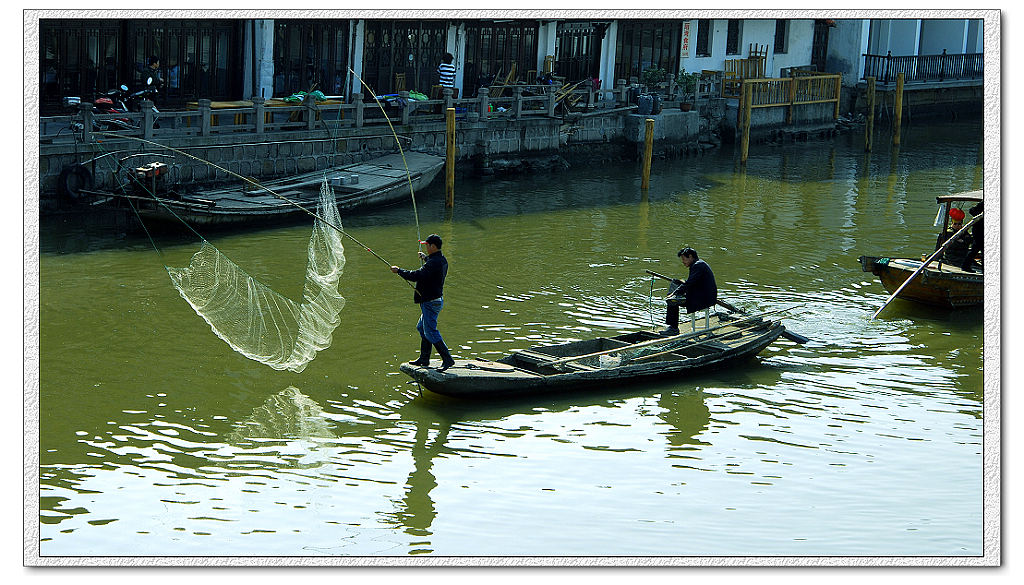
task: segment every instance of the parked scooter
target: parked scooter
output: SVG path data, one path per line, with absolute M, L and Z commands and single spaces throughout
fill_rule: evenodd
M 135 92 L 127 95 L 124 100 L 128 111 L 138 112 L 142 111 L 142 101 L 147 99 L 152 100 L 158 94 L 158 89 L 153 84 L 154 81 L 152 77 L 148 77 L 146 81 L 146 87 Z M 155 113 L 160 113 L 154 105 L 151 110 Z M 127 92 L 127 87 L 121 86 Z
M 157 89 L 153 85 L 153 80 L 150 76 L 146 82 L 146 87 L 136 92 L 129 92 L 129 88 L 123 84 L 99 95 L 93 103 L 93 113 L 103 115 L 133 112 L 139 112 L 143 109 L 141 102 L 145 99 L 152 99 L 157 93 Z M 109 131 L 137 129 L 138 125 L 130 118 L 105 117 L 94 121 L 95 129 L 102 131 Z M 63 98 L 62 102 L 65 109 L 77 112 L 81 99 L 77 97 L 70 96 Z M 81 122 L 72 122 L 72 130 L 81 130 Z M 155 113 L 159 113 L 155 106 L 151 109 Z

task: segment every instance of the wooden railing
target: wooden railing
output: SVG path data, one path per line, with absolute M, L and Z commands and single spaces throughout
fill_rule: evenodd
M 794 106 L 819 103 L 834 103 L 834 117 L 838 119 L 842 74 L 821 74 L 817 75 L 803 75 L 785 78 L 745 79 L 742 84 L 751 88 L 751 108 L 788 107 L 787 123 L 792 122 L 792 110 Z
M 723 64 L 721 93 L 723 97 L 739 97 L 739 93 L 743 80 L 765 78 L 766 57 L 762 56 L 752 56 L 747 58 L 725 60 Z
M 941 55 L 916 55 L 908 56 L 878 55 L 864 54 L 865 66 L 863 80 L 873 76 L 879 84 L 895 83 L 900 72 L 904 75 L 904 83 L 946 82 L 964 80 L 979 80 L 983 78 L 984 68 L 984 53 L 948 54 L 944 50 Z

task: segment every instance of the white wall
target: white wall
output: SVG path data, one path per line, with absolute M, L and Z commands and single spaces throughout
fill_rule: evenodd
M 242 98 L 247 99 L 258 97 L 271 98 L 273 93 L 273 49 L 274 21 L 262 19 L 247 21 L 244 30 L 243 40 L 244 44 L 244 69 Z M 256 88 L 253 87 L 254 61 L 255 61 Z M 255 35 L 255 43 L 252 41 Z M 255 48 L 255 56 L 252 54 Z
M 828 71 L 842 73 L 844 84 L 852 85 L 862 78 L 864 73 L 864 59 L 862 55 L 869 52 L 868 48 L 869 36 L 871 25 L 870 21 L 858 19 L 836 19 L 836 26 L 830 30 L 828 50 L 826 60 Z
M 965 45 L 967 41 L 967 27 L 968 21 L 961 19 L 929 19 L 921 21 L 921 32 L 919 48 L 919 55 L 937 55 L 942 54 L 943 50 L 951 54 L 965 53 Z
M 613 89 L 617 81 L 615 78 L 615 50 L 617 34 L 617 21 L 613 20 L 608 27 L 601 47 L 601 58 L 599 66 L 599 75 L 602 89 Z
M 967 42 L 965 46 L 965 52 L 970 53 L 984 53 L 984 42 L 983 21 L 979 19 L 969 21 Z
M 692 19 L 689 56 L 680 58 L 680 67 L 690 73 L 705 70 L 722 70 L 726 59 L 748 58 L 751 45 L 767 46 L 766 73 L 767 77 L 778 77 L 782 68 L 805 65 L 810 64 L 814 21 L 809 19 L 790 19 L 788 45 L 786 53 L 775 54 L 774 49 L 776 19 L 743 19 L 740 29 L 739 54 L 729 55 L 725 54 L 728 31 L 728 20 L 717 19 L 712 22 L 712 29 L 709 39 L 710 57 L 696 57 L 696 45 L 698 21 Z
M 889 51 L 894 56 L 908 56 L 918 54 L 918 47 L 920 32 L 920 20 L 913 19 L 905 20 L 871 20 L 871 36 L 869 44 L 869 54 L 886 55 Z

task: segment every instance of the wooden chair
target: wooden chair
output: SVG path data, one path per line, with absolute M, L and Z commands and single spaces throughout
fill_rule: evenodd
M 406 90 L 406 73 L 396 73 L 394 76 L 394 86 L 393 90 L 395 93 Z

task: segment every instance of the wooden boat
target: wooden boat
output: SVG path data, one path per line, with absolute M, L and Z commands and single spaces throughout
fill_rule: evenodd
M 717 369 L 732 366 L 759 353 L 783 334 L 785 328 L 781 323 L 758 316 L 735 317 L 725 314 L 712 319 L 709 328 L 676 336 L 666 337 L 647 331 L 517 350 L 495 361 L 482 359 L 456 360 L 455 365 L 445 371 L 403 363 L 399 368 L 423 387 L 438 394 L 462 398 L 483 398 L 553 392 L 567 390 L 593 389 L 663 378 L 683 379 Z
M 933 306 L 947 308 L 957 308 L 981 305 L 984 300 L 984 277 L 982 268 L 975 268 L 973 272 L 963 271 L 960 266 L 945 263 L 938 258 L 928 265 L 896 297 Z M 859 256 L 863 271 L 875 273 L 888 293 L 894 293 L 913 274 L 920 269 L 926 258 L 903 258 Z M 936 197 L 943 220 L 943 232 L 949 232 L 949 216 L 948 209 L 957 208 L 965 211 L 982 200 L 981 190 Z M 941 245 L 941 240 L 932 251 L 938 250 Z
M 418 152 L 405 152 L 405 162 L 400 154 L 392 154 L 364 162 L 315 171 L 260 183 L 278 196 L 240 180 L 231 187 L 184 193 L 158 188 L 149 190 L 156 193 L 156 198 L 145 191 L 132 193 L 82 192 L 97 197 L 106 197 L 106 201 L 123 204 L 129 198 L 146 224 L 184 221 L 193 226 L 219 226 L 274 222 L 309 216 L 307 212 L 315 212 L 321 184 L 325 175 L 334 190 L 339 210 L 344 212 L 397 202 L 410 197 L 410 182 L 414 191 L 425 187 L 439 174 L 445 163 L 444 157 Z

